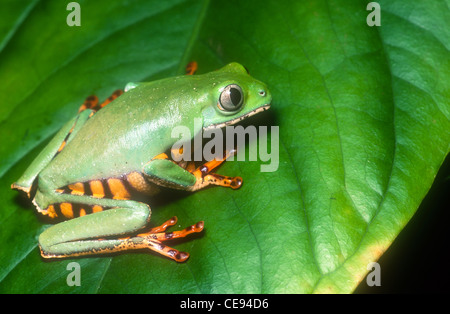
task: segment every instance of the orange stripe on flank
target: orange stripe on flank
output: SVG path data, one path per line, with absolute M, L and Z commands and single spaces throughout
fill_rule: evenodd
M 72 218 L 74 217 L 73 212 L 72 204 L 68 203 L 61 203 L 60 205 L 61 213 L 67 218 Z
M 102 183 L 100 180 L 94 180 L 89 182 L 92 193 L 92 196 L 99 198 L 103 198 L 105 195 Z
M 94 205 L 92 208 L 92 212 L 94 213 L 103 211 L 103 208 L 102 207 L 98 205 Z
M 48 217 L 53 218 L 57 217 L 57 214 L 53 205 L 49 205 L 45 211 L 44 210 L 44 214 L 50 216 Z
M 59 148 L 57 152 L 63 151 L 61 150 L 65 147 L 66 141 L 63 141 Z
M 136 172 L 132 172 L 127 175 L 127 180 L 129 184 L 130 184 L 132 188 L 139 192 L 148 194 L 152 191 L 150 186 L 141 173 Z
M 109 186 L 114 199 L 130 199 L 130 195 L 129 193 L 120 179 L 112 178 L 107 180 L 107 182 Z
M 78 182 L 78 183 L 68 185 L 68 187 L 71 191 L 72 190 L 71 194 L 78 195 L 84 195 L 85 191 L 84 192 L 84 187 L 83 183 Z
M 161 159 L 168 159 L 168 157 L 166 153 L 162 153 L 158 155 L 153 158 L 152 159 L 152 160 Z

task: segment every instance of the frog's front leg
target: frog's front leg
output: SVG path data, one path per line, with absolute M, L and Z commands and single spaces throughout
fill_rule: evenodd
M 99 199 L 88 196 L 62 194 L 55 192 L 43 192 L 39 189 L 33 201 L 38 208 L 49 210 L 69 211 L 75 206 L 82 206 L 84 211 L 92 211 L 93 213 L 59 223 L 47 229 L 40 235 L 39 240 L 41 255 L 45 258 L 63 258 L 88 255 L 93 255 L 139 249 L 150 249 L 178 262 L 184 261 L 189 257 L 188 253 L 178 251 L 163 244 L 164 241 L 187 236 L 188 234 L 203 231 L 203 222 L 198 223 L 183 230 L 169 233 L 164 232 L 166 228 L 176 223 L 176 216 L 161 226 L 154 228 L 147 232 L 138 234 L 149 223 L 151 215 L 151 208 L 146 204 L 131 200 Z
M 177 163 L 169 159 L 169 157 L 165 153 L 158 155 L 145 165 L 143 171 L 149 180 L 159 185 L 172 188 L 191 191 L 195 191 L 210 185 L 214 185 L 228 187 L 235 189 L 239 188 L 242 184 L 242 177 L 232 177 L 211 173 L 211 171 L 217 167 L 228 158 L 236 153 L 235 149 L 225 153 L 224 157 L 221 159 L 214 159 L 196 168 L 195 169 L 194 162 L 187 163 L 186 169 L 182 167 Z
M 210 185 L 216 185 L 225 187 L 229 187 L 233 189 L 237 189 L 241 187 L 243 182 L 242 178 L 238 176 L 236 177 L 232 177 L 220 175 L 215 173 L 211 173 L 212 170 L 216 168 L 226 160 L 230 157 L 236 154 L 236 150 L 225 151 L 224 157 L 221 159 L 214 159 L 209 161 L 197 168 L 189 167 L 194 163 L 188 164 L 188 169 L 196 178 L 196 184 L 189 190 L 194 191 Z

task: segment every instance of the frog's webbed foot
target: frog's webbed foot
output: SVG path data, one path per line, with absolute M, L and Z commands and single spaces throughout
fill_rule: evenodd
M 166 232 L 164 231 L 169 227 L 175 225 L 177 221 L 177 217 L 173 217 L 160 226 L 153 228 L 145 233 L 138 234 L 134 239 L 141 239 L 142 243 L 142 248 L 147 248 L 156 252 L 162 255 L 172 259 L 178 262 L 183 262 L 189 258 L 189 253 L 185 252 L 181 252 L 173 248 L 167 246 L 162 243 L 169 240 L 186 237 L 188 235 L 194 233 L 198 233 L 202 231 L 204 227 L 204 222 L 202 221 L 188 227 L 180 231 Z

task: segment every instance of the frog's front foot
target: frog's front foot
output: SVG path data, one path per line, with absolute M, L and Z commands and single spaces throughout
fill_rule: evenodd
M 233 189 L 237 189 L 241 187 L 244 180 L 240 176 L 234 177 L 226 176 L 210 172 L 224 162 L 226 160 L 237 153 L 235 149 L 231 149 L 233 150 L 226 151 L 222 159 L 214 159 L 205 163 L 199 167 L 190 172 L 195 176 L 196 180 L 195 184 L 189 188 L 191 191 L 195 191 L 209 185 L 215 185 L 225 187 L 229 187 Z

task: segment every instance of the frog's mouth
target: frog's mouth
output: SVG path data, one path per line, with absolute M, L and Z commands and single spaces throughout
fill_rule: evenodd
M 243 120 L 258 113 L 265 111 L 270 108 L 270 104 L 266 104 L 251 111 L 237 118 L 220 123 L 210 125 L 202 129 L 204 130 L 204 131 L 212 129 L 220 128 L 238 123 Z

